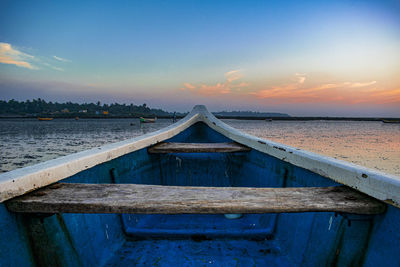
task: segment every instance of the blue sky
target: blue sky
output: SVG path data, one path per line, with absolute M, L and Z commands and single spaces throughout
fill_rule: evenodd
M 12 98 L 20 100 L 39 97 L 54 101 L 74 101 L 144 103 L 170 110 L 188 110 L 196 103 L 206 104 L 212 110 L 246 109 L 287 112 L 294 115 L 400 116 L 400 1 L 106 1 L 1 1 L 0 9 L 0 97 L 5 100 Z

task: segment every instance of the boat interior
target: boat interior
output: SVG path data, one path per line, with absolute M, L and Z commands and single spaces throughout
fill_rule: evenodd
M 316 212 L 243 213 L 237 214 L 133 214 L 71 213 L 9 212 L 4 204 L 0 204 L 1 224 L 12 225 L 13 229 L 2 230 L 2 238 L 8 241 L 8 246 L 2 246 L 2 250 L 18 251 L 19 257 L 13 260 L 13 265 L 64 266 L 126 266 L 130 265 L 163 266 L 319 266 L 378 266 L 382 264 L 382 255 L 394 258 L 398 248 L 389 236 L 393 234 L 391 228 L 400 214 L 398 209 L 385 204 L 385 213 L 369 214 L 346 213 L 334 211 Z M 232 152 L 198 152 L 194 151 L 153 153 L 146 147 L 76 174 L 59 182 L 65 183 L 161 185 L 166 186 L 274 188 L 340 186 L 332 180 L 253 149 L 245 149 Z M 232 143 L 230 139 L 210 128 L 204 122 L 198 122 L 165 142 L 175 143 Z M 2 259 L 6 264 L 8 259 Z

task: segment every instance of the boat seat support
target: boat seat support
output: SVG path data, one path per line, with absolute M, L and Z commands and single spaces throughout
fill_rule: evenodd
M 218 152 L 222 153 L 233 152 L 246 152 L 251 150 L 250 148 L 241 144 L 235 142 L 215 143 L 187 143 L 165 142 L 161 142 L 149 148 L 148 149 L 148 153 L 213 153 Z

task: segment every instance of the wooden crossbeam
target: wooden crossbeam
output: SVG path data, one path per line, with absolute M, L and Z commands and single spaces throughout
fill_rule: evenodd
M 368 196 L 345 186 L 331 187 L 268 188 L 218 187 L 193 187 L 126 184 L 84 184 L 58 183 L 10 200 L 6 204 L 8 209 L 13 212 L 34 213 L 130 213 L 153 214 L 192 214 L 196 213 L 209 214 L 238 213 L 275 213 L 298 212 L 341 212 L 361 214 L 375 214 L 384 212 L 386 205 Z
M 183 143 L 165 142 L 161 142 L 147 149 L 149 153 L 199 153 L 222 152 L 234 152 L 249 151 L 252 150 L 248 147 L 235 142 L 217 143 Z

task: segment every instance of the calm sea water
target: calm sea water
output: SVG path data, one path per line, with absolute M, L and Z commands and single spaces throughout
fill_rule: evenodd
M 400 176 L 400 124 L 386 124 L 379 122 L 327 121 L 274 121 L 270 122 L 246 120 L 223 120 L 228 124 L 237 129 L 262 138 L 347 161 L 395 175 Z M 170 125 L 173 121 L 166 119 L 160 119 L 154 124 L 140 124 L 137 119 L 81 119 L 77 121 L 70 119 L 56 119 L 52 121 L 38 121 L 34 119 L 2 119 L 0 123 L 0 172 L 4 172 L 38 163 L 76 152 L 142 135 Z

